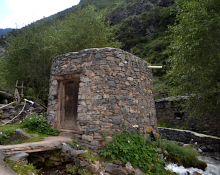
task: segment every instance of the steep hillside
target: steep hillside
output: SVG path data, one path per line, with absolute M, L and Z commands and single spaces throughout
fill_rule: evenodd
M 122 44 L 121 48 L 138 56 L 144 59 L 152 64 L 157 64 L 166 65 L 167 54 L 164 52 L 170 41 L 166 38 L 167 34 L 167 26 L 173 24 L 175 20 L 175 11 L 174 0 L 124 0 L 120 1 L 116 0 L 81 0 L 80 4 L 85 3 L 93 4 L 103 11 L 103 8 L 106 12 L 106 23 L 112 26 L 115 36 Z M 153 72 L 160 75 L 165 73 L 165 70 L 161 71 Z
M 7 35 L 8 33 L 9 32 L 10 32 L 14 29 L 9 28 L 3 29 L 0 28 L 0 38 L 2 38 L 2 37 Z
M 23 79 L 26 83 L 26 95 L 39 99 L 43 102 L 47 102 L 48 88 L 48 84 L 50 72 L 51 61 L 57 55 L 65 53 L 93 47 L 119 47 L 138 56 L 152 64 L 159 65 L 165 65 L 168 56 L 165 52 L 166 47 L 170 43 L 166 36 L 167 25 L 173 25 L 175 18 L 175 7 L 172 0 L 82 0 L 79 4 L 56 14 L 33 23 L 21 29 L 13 30 L 6 38 L 7 45 L 6 50 L 7 56 L 3 59 L 0 58 L 0 76 L 1 80 L 0 89 L 14 83 L 18 79 Z M 165 75 L 165 69 L 154 71 L 154 75 L 161 76 Z

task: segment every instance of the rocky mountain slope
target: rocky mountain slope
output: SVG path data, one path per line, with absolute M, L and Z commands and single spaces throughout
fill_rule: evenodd
M 0 39 L 2 35 L 3 36 L 7 35 L 7 33 L 12 31 L 14 29 L 9 28 L 3 29 L 0 28 Z

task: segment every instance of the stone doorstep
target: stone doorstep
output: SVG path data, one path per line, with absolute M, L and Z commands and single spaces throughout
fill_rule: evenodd
M 68 137 L 56 136 L 52 137 L 46 137 L 44 141 L 28 143 L 19 144 L 15 145 L 0 145 L 0 151 L 4 152 L 7 156 L 17 153 L 24 152 L 30 153 L 33 152 L 39 152 L 43 151 L 54 150 L 61 149 L 64 142 L 65 143 L 72 142 L 72 139 Z

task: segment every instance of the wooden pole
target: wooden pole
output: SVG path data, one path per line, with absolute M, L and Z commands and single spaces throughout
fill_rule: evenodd
M 162 66 L 148 66 L 148 68 L 157 69 L 162 69 Z

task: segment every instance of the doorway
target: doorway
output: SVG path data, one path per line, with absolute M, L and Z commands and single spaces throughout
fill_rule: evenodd
M 59 109 L 58 119 L 60 124 L 60 129 L 64 129 L 75 130 L 77 129 L 77 113 L 78 101 L 79 83 L 79 78 L 74 78 L 76 79 L 66 80 L 60 81 L 59 86 Z

